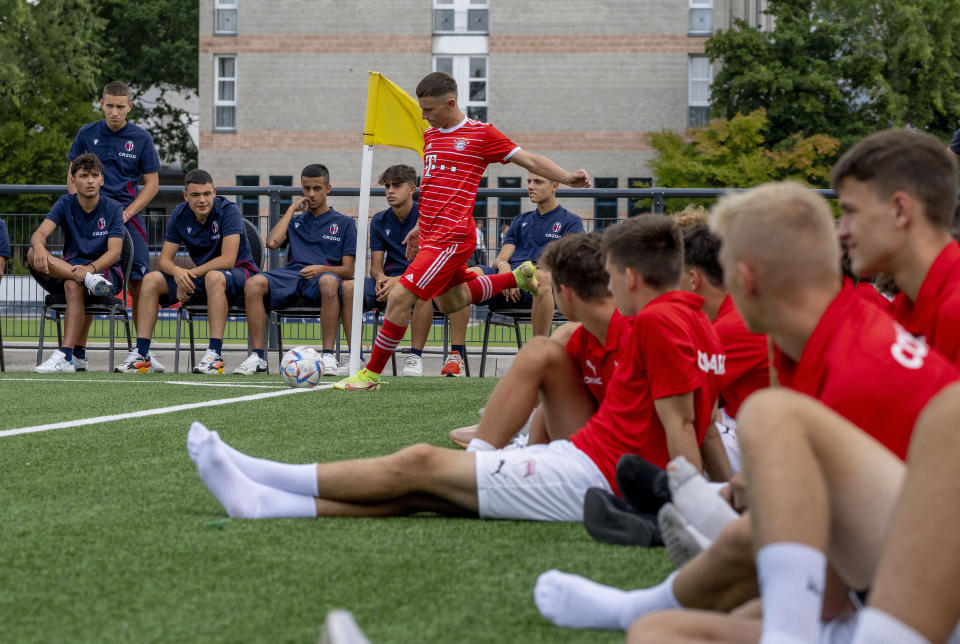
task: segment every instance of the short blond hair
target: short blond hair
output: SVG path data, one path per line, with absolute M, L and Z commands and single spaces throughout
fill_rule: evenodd
M 764 184 L 746 192 L 726 195 L 718 201 L 712 212 L 711 225 L 722 240 L 723 252 L 736 261 L 747 261 L 755 267 L 759 282 L 773 289 L 785 289 L 840 281 L 840 246 L 835 231 L 834 218 L 826 199 L 795 181 Z
M 677 213 L 672 216 L 674 220 L 680 228 L 686 228 L 701 225 L 707 225 L 709 221 L 709 213 L 704 207 L 698 204 L 690 203 L 683 210 Z

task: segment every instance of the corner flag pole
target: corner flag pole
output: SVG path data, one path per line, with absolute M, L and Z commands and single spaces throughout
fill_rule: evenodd
M 369 223 L 369 201 L 370 197 L 373 145 L 364 145 L 362 153 L 360 192 L 358 213 L 357 236 L 357 243 L 354 272 L 353 315 L 350 333 L 350 347 L 349 361 L 350 375 L 354 375 L 359 371 L 362 336 L 364 284 L 366 273 L 366 253 Z

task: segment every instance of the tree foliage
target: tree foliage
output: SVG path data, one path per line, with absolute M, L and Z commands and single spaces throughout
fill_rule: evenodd
M 21 0 L 0 0 L 0 101 L 0 183 L 61 184 L 65 181 L 68 149 L 79 125 L 98 118 L 90 99 L 95 95 L 98 58 L 98 35 L 102 26 L 90 0 L 44 0 L 38 3 L 28 3 Z M 51 203 L 50 195 L 0 197 L 0 211 L 45 212 Z
M 104 53 L 100 76 L 103 85 L 112 80 L 124 80 L 134 88 L 135 110 L 130 117 L 140 121 L 146 120 L 162 160 L 166 162 L 179 161 L 186 170 L 197 166 L 197 150 L 187 130 L 191 115 L 170 98 L 173 92 L 195 97 L 198 89 L 198 2 L 194 0 L 152 0 L 148 2 L 130 2 L 126 0 L 102 0 L 99 5 L 99 13 L 106 25 L 103 36 Z M 148 104 L 145 100 L 148 94 L 153 98 Z
M 844 145 L 868 133 L 888 127 L 913 126 L 946 138 L 960 124 L 960 0 L 770 0 L 766 11 L 775 18 L 773 31 L 759 31 L 738 20 L 731 30 L 717 32 L 706 44 L 707 55 L 723 64 L 712 85 L 713 115 L 728 118 L 765 107 L 770 122 L 766 134 L 767 143 L 777 143 L 795 135 L 825 134 L 840 139 Z
M 840 144 L 836 138 L 821 134 L 804 137 L 797 135 L 791 136 L 772 148 L 766 144 L 766 131 L 769 124 L 765 111 L 761 108 L 747 115 L 737 115 L 730 119 L 714 119 L 708 126 L 689 130 L 685 136 L 666 130 L 651 135 L 650 143 L 658 155 L 650 164 L 657 176 L 659 184 L 673 188 L 707 188 L 750 187 L 775 180 L 795 180 L 814 187 L 828 186 L 830 168 Z M 667 204 L 670 211 L 686 206 L 687 200 L 667 200 L 679 202 Z

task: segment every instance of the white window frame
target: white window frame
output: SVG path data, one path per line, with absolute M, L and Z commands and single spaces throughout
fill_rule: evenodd
M 238 87 L 238 57 L 234 54 L 214 55 L 214 85 L 213 130 L 217 132 L 235 132 L 237 129 L 237 115 L 238 111 L 237 107 Z M 233 126 L 220 126 L 217 120 L 217 107 L 232 107 L 234 115 L 234 122 Z M 220 60 L 228 58 L 233 59 L 234 73 L 233 77 L 220 77 Z M 220 82 L 232 81 L 234 87 L 233 100 L 225 100 L 220 97 Z
M 485 108 L 487 112 L 486 121 L 490 118 L 489 112 L 490 86 L 489 80 L 490 76 L 490 57 L 485 54 L 433 54 L 433 71 L 438 71 L 438 58 L 452 58 L 452 76 L 457 83 L 458 91 L 458 104 L 466 115 L 470 108 Z M 485 101 L 470 101 L 470 84 L 471 80 L 475 82 L 482 81 L 486 83 Z M 485 65 L 486 75 L 481 78 L 472 79 L 470 73 L 470 58 L 485 58 Z
M 480 35 L 489 33 L 489 0 L 433 0 L 433 10 L 444 9 L 454 11 L 454 27 L 452 31 L 436 31 L 432 12 L 431 17 L 433 33 L 438 34 L 467 34 Z M 468 29 L 468 23 L 469 11 L 479 9 L 488 11 L 487 19 L 488 31 L 472 31 Z
M 710 64 L 709 59 L 706 55 L 690 55 L 688 59 L 688 107 L 705 107 L 709 108 L 710 104 L 709 100 L 710 90 L 713 78 L 713 66 Z M 707 63 L 707 77 L 694 77 L 694 60 L 705 60 Z M 705 80 L 707 84 L 706 100 L 694 100 L 694 83 L 703 83 Z M 688 110 L 688 121 L 689 119 L 689 108 Z
M 689 0 L 688 27 L 688 33 L 691 35 L 712 35 L 713 31 L 714 5 L 714 0 Z M 691 21 L 694 10 L 705 10 L 705 9 L 709 10 L 711 15 L 710 29 L 693 31 Z
M 213 27 L 214 31 L 214 35 L 237 35 L 237 22 L 238 0 L 214 0 L 214 22 Z M 221 11 L 234 11 L 234 29 L 231 31 L 218 29 L 219 22 L 218 18 Z

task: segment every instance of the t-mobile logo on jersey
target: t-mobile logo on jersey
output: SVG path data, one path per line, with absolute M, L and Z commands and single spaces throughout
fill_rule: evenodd
M 437 156 L 436 154 L 427 154 L 424 158 L 424 176 L 427 177 L 433 176 L 430 173 L 436 168 Z

